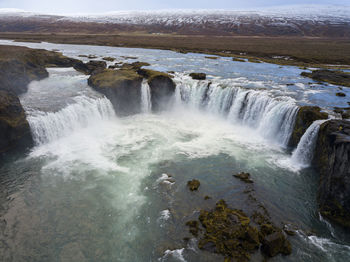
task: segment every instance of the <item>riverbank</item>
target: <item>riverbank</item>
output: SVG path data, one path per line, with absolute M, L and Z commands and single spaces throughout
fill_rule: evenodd
M 291 65 L 303 67 L 344 68 L 350 68 L 350 40 L 342 38 L 337 39 L 331 38 L 307 37 L 245 37 L 241 36 L 237 37 L 227 36 L 190 36 L 165 34 L 161 35 L 141 34 L 134 33 L 130 34 L 76 34 L 54 33 L 0 33 L 0 39 L 11 39 L 16 41 L 33 42 L 46 42 L 72 44 L 128 47 L 147 48 L 167 50 L 171 50 L 179 52 L 185 52 L 204 53 L 214 55 L 227 57 L 242 58 L 257 62 L 265 62 L 283 65 Z

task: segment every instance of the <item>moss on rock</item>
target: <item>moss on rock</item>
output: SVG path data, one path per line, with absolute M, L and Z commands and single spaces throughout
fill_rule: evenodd
M 186 223 L 190 228 L 190 232 L 195 236 L 199 236 L 198 247 L 204 250 L 221 254 L 225 257 L 225 261 L 231 261 L 232 259 L 236 261 L 249 261 L 252 253 L 256 252 L 262 245 L 262 251 L 268 256 L 274 256 L 281 253 L 287 255 L 291 253 L 291 245 L 284 235 L 281 230 L 271 224 L 265 224 L 260 226 L 260 228 L 253 225 L 251 219 L 241 210 L 229 208 L 224 200 L 219 200 L 212 211 L 200 210 L 199 220 L 203 228 L 203 232 L 196 221 L 190 221 Z
M 200 181 L 195 179 L 194 179 L 190 181 L 188 181 L 187 185 L 191 191 L 197 191 L 200 185 Z
M 116 70 L 106 69 L 99 73 L 90 76 L 87 83 L 97 91 L 103 93 L 108 98 L 109 98 L 113 105 L 117 114 L 121 115 L 125 115 L 132 114 L 140 112 L 141 94 L 141 87 L 142 77 L 133 70 Z
M 316 81 L 328 82 L 328 83 L 336 85 L 340 85 L 350 87 L 350 74 L 342 71 L 335 71 L 323 69 L 319 70 L 315 70 L 310 73 L 306 72 L 302 72 L 301 74 L 302 76 L 311 78 Z

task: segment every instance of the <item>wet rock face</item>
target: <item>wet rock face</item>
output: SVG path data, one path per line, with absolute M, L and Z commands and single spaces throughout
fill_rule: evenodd
M 309 77 L 313 79 L 313 80 L 327 82 L 335 85 L 339 85 L 346 86 L 350 87 L 350 74 L 342 71 L 334 71 L 322 69 L 323 70 L 315 70 L 310 73 L 306 72 L 302 72 L 301 75 L 305 77 Z
M 156 71 L 144 69 L 138 69 L 138 73 L 147 79 L 150 87 L 151 95 L 152 111 L 156 112 L 164 110 L 168 108 L 172 98 L 175 91 L 176 86 L 172 79 L 170 75 L 165 73 Z
M 319 112 L 322 110 L 318 107 L 314 106 L 304 106 L 299 108 L 299 110 L 297 114 L 293 131 L 289 142 L 289 146 L 292 147 L 296 147 L 298 144 L 301 138 L 307 129 L 315 120 L 326 119 L 328 118 L 328 114 L 323 112 Z
M 192 77 L 192 79 L 197 80 L 205 80 L 206 78 L 206 74 L 204 73 L 192 73 L 191 72 L 190 77 Z
M 320 210 L 322 215 L 335 222 L 346 227 L 350 228 L 350 122 L 342 120 L 330 120 L 321 125 L 318 136 L 313 163 L 320 173 L 320 181 L 318 191 L 318 198 Z
M 23 109 L 17 96 L 9 92 L 0 90 L 0 153 L 2 153 L 16 149 L 28 147 L 32 145 L 33 143 L 29 125 L 26 119 L 25 113 Z
M 141 89 L 142 77 L 138 75 L 135 71 L 131 70 L 115 70 L 107 69 L 101 72 L 90 76 L 87 83 L 97 91 L 105 95 L 112 103 L 117 114 L 120 115 L 127 115 L 139 113 L 141 109 Z

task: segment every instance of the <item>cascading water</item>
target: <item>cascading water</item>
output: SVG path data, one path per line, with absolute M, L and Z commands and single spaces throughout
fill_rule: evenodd
M 322 124 L 328 120 L 315 120 L 306 131 L 300 140 L 300 141 L 297 147 L 292 154 L 291 161 L 296 164 L 303 168 L 309 166 L 311 163 L 316 145 L 316 142 L 321 124 Z
M 151 112 L 152 109 L 151 98 L 150 88 L 147 82 L 147 80 L 145 80 L 142 82 L 141 89 L 141 112 L 143 113 L 147 113 Z
M 84 96 L 75 97 L 74 99 L 76 103 L 71 104 L 57 112 L 45 112 L 37 111 L 28 116 L 28 120 L 35 143 L 38 145 L 50 142 L 69 134 L 73 131 L 91 125 L 96 124 L 97 121 L 110 119 L 115 116 L 112 104 L 107 98 L 92 98 Z
M 298 108 L 295 104 L 294 100 L 288 97 L 280 97 L 276 98 L 272 97 L 266 92 L 242 88 L 234 86 L 224 86 L 219 83 L 212 83 L 205 81 L 194 81 L 187 79 L 178 79 L 176 94 L 177 104 L 181 98 L 181 102 L 198 109 L 203 109 L 211 113 L 217 114 L 227 118 L 231 122 L 235 124 L 241 124 L 256 129 L 265 138 L 275 141 L 283 146 L 287 146 L 293 127 Z

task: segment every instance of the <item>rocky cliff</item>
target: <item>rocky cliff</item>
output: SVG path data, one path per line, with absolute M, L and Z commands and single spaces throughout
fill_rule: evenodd
M 301 138 L 305 132 L 308 128 L 315 120 L 326 119 L 328 118 L 328 114 L 323 112 L 322 113 L 320 108 L 315 106 L 303 106 L 301 107 L 300 107 L 296 116 L 296 118 L 294 128 L 289 142 L 289 146 L 293 148 L 295 148 L 298 144 Z
M 29 125 L 26 119 L 25 113 L 23 109 L 17 96 L 7 91 L 0 91 L 0 153 L 3 153 L 12 149 L 19 147 L 23 148 L 28 147 L 32 145 L 32 139 L 30 130 Z
M 320 174 L 320 179 L 318 193 L 318 198 L 321 214 L 331 220 L 350 229 L 350 122 L 343 120 L 330 120 L 321 125 L 317 141 L 313 163 Z
M 49 76 L 45 67 L 70 67 L 76 64 L 79 60 L 72 59 L 64 56 L 60 53 L 43 50 L 35 50 L 24 47 L 8 46 L 0 46 L 0 154 L 18 148 L 26 148 L 32 144 L 32 140 L 29 125 L 26 119 L 25 113 L 17 96 L 27 91 L 27 85 L 33 80 L 39 80 Z
M 150 87 L 152 111 L 156 112 L 168 108 L 172 95 L 175 90 L 175 84 L 168 74 L 156 71 L 140 68 L 144 63 L 135 63 L 133 64 L 125 64 L 118 70 L 107 69 L 101 72 L 91 75 L 88 81 L 89 85 L 99 92 L 103 93 L 106 97 L 110 99 L 118 115 L 128 115 L 138 113 L 141 111 L 141 85 L 143 78 L 146 78 Z
M 19 95 L 27 91 L 27 86 L 31 81 L 43 79 L 49 75 L 45 67 L 71 67 L 79 61 L 71 58 L 66 57 L 59 53 L 42 50 L 29 49 L 25 47 L 7 46 L 0 46 L 0 89 L 9 91 Z

